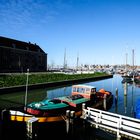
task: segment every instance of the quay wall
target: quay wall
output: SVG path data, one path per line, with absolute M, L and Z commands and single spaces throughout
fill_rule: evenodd
M 32 84 L 28 85 L 28 90 L 38 89 L 45 88 L 45 89 L 53 87 L 57 87 L 67 85 L 65 86 L 69 85 L 78 84 L 92 81 L 96 81 L 110 78 L 113 78 L 113 75 L 107 75 L 103 76 L 99 76 L 90 78 L 79 79 L 73 80 L 67 80 L 54 82 L 40 83 L 36 84 Z M 11 93 L 15 92 L 24 91 L 26 90 L 26 85 L 20 85 L 22 86 L 18 86 L 6 87 L 0 88 L 0 94 Z

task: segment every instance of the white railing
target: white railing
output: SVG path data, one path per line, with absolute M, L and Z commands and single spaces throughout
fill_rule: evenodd
M 109 130 L 116 133 L 118 138 L 122 136 L 131 137 L 131 138 L 140 139 L 140 120 L 138 119 L 133 118 L 124 116 L 123 115 L 119 115 L 114 113 L 112 113 L 105 111 L 100 110 L 88 107 L 86 108 L 88 109 L 83 109 L 83 113 L 82 118 L 94 125 L 96 128 L 100 128 L 104 130 Z

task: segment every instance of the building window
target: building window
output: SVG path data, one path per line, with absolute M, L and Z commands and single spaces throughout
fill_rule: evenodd
M 16 44 L 13 43 L 12 46 L 14 48 L 16 48 Z

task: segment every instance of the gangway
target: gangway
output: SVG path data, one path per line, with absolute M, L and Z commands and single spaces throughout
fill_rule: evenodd
M 117 135 L 117 139 L 121 139 L 121 137 L 125 137 L 129 139 L 133 139 L 140 140 L 140 120 L 138 119 L 133 118 L 124 116 L 122 115 L 117 114 L 108 112 L 107 111 L 103 111 L 98 109 L 96 109 L 90 107 L 85 108 L 87 109 L 83 108 L 83 113 L 81 117 L 83 119 L 87 122 L 88 122 L 93 126 L 100 129 Z

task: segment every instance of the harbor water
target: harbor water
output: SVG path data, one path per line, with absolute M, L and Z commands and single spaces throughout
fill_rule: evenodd
M 83 83 L 83 84 L 95 86 L 97 90 L 97 91 L 102 88 L 103 88 L 108 91 L 111 91 L 114 97 L 112 106 L 110 107 L 108 111 L 111 112 L 131 117 L 134 117 L 135 108 L 135 104 L 140 97 L 140 86 L 133 83 L 131 84 L 121 84 L 122 78 L 120 75 L 114 75 L 113 78 L 97 81 L 92 81 L 87 83 Z M 42 124 L 38 130 L 38 135 L 34 139 L 38 140 L 41 139 L 46 139 L 51 138 L 51 140 L 56 139 L 67 139 L 76 140 L 74 139 L 83 140 L 109 140 L 116 139 L 116 136 L 113 135 L 94 128 L 90 129 L 88 128 L 84 129 L 83 126 L 83 122 L 81 121 L 77 121 L 73 130 L 70 134 L 66 133 L 66 126 L 65 122 L 61 123 L 43 124 Z M 27 103 L 31 103 L 31 102 L 44 100 L 44 99 L 57 97 L 70 95 L 71 93 L 72 85 L 68 86 L 50 89 L 41 89 L 29 91 L 28 90 Z M 0 95 L 0 108 L 1 110 L 6 109 L 19 109 L 23 108 L 25 101 L 25 92 L 20 92 L 16 93 L 12 93 Z M 21 139 L 25 140 L 28 139 L 25 131 L 25 124 L 21 123 L 16 124 L 13 122 L 8 125 L 8 127 L 6 131 L 3 130 L 3 127 L 0 127 L 0 140 L 11 139 Z M 118 92 L 118 102 L 117 104 L 115 103 L 116 89 Z M 2 126 L 3 125 L 1 121 L 0 122 L 0 126 Z

